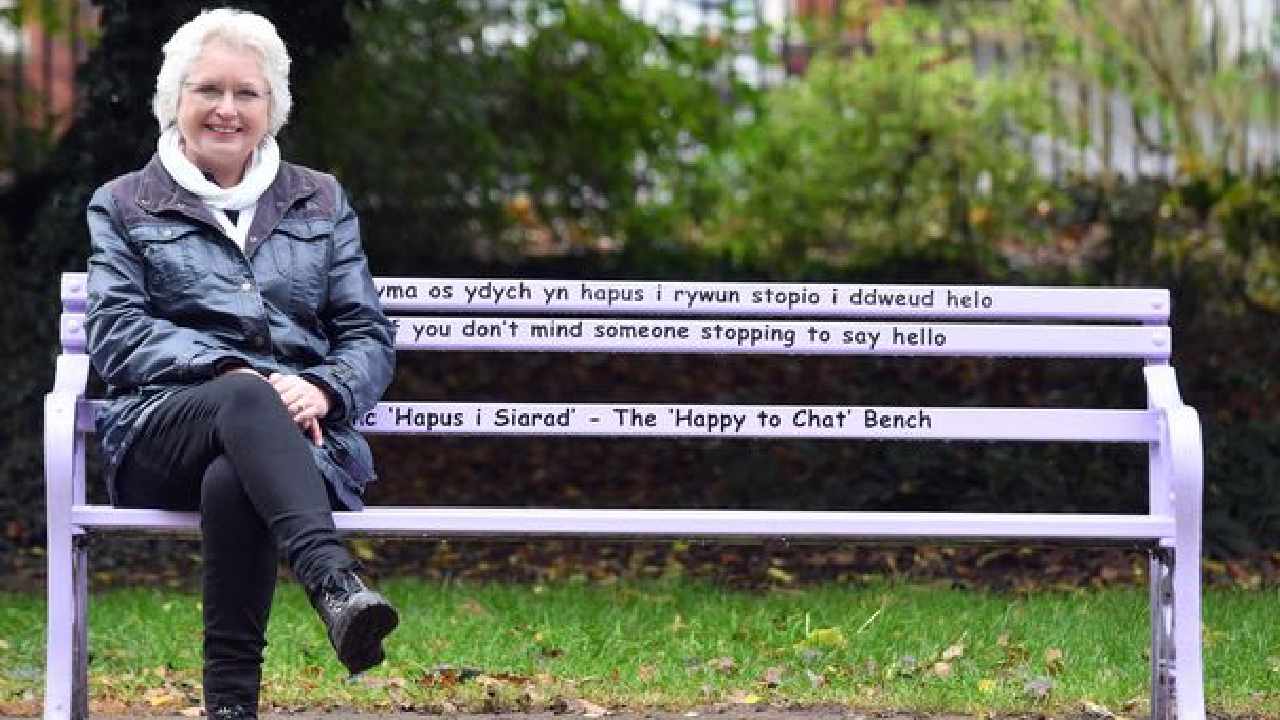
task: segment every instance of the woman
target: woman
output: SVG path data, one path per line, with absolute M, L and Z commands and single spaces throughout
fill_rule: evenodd
M 204 561 L 204 695 L 209 716 L 230 719 L 256 716 L 266 626 L 280 552 L 310 596 L 341 662 L 354 674 L 383 661 L 382 640 L 399 622 L 394 608 L 356 576 L 357 565 L 334 530 L 331 509 L 360 509 L 363 486 L 374 478 L 370 449 L 351 423 L 374 405 L 391 379 L 394 361 L 392 328 L 380 308 L 359 240 L 358 220 L 333 177 L 281 161 L 275 138 L 290 111 L 287 50 L 269 20 L 250 13 L 223 9 L 203 13 L 177 30 L 165 47 L 152 107 L 162 129 L 157 153 L 144 168 L 111 181 L 95 192 L 87 211 L 91 240 L 87 326 L 92 363 L 109 387 L 109 401 L 98 421 L 111 500 L 119 506 L 200 510 Z

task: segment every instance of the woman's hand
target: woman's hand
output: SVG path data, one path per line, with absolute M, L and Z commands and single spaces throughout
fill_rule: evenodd
M 323 445 L 323 435 L 319 420 L 327 415 L 331 408 L 328 397 L 325 392 L 315 385 L 296 375 L 287 375 L 273 372 L 266 379 L 277 392 L 292 418 L 314 442 L 318 446 Z

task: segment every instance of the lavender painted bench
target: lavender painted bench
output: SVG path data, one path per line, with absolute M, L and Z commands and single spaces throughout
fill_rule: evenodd
M 396 321 L 399 350 L 1039 357 L 1141 360 L 1148 407 L 1135 409 L 623 404 L 528 404 L 457 402 L 383 402 L 358 423 L 368 433 L 654 437 L 1041 441 L 1143 444 L 1149 449 L 1149 506 L 1146 514 L 1110 514 L 405 507 L 377 507 L 334 514 L 340 529 L 364 534 L 423 537 L 536 536 L 995 541 L 1071 541 L 1144 547 L 1150 556 L 1152 718 L 1203 719 L 1199 572 L 1203 451 L 1197 412 L 1182 403 L 1170 361 L 1169 294 L 1164 290 L 1034 287 L 550 281 L 382 278 L 377 281 L 384 306 Z M 195 532 L 196 515 L 86 504 L 85 451 L 96 401 L 85 397 L 90 368 L 84 347 L 85 276 L 69 273 L 62 278 L 61 356 L 45 408 L 45 451 L 48 515 L 48 654 L 45 717 L 50 720 L 87 715 L 87 536 L 114 531 Z

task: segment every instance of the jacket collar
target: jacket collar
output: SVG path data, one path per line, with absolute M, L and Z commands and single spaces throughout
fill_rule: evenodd
M 175 212 L 222 232 L 210 209 L 193 193 L 178 185 L 167 172 L 156 153 L 142 170 L 135 201 L 144 212 L 155 215 L 167 212 Z M 259 199 L 249 234 L 249 251 L 273 231 L 285 213 L 296 203 L 314 194 L 318 190 L 315 182 L 292 164 L 282 162 L 275 179 Z

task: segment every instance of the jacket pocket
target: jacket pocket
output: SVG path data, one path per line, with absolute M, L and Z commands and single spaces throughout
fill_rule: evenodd
M 326 434 L 326 447 L 331 460 L 344 472 L 348 481 L 358 492 L 362 492 L 365 485 L 377 479 L 373 464 L 372 453 L 367 443 L 361 435 L 353 429 L 344 428 L 338 431 Z
M 285 219 L 277 227 L 272 246 L 277 271 L 290 282 L 290 312 L 300 318 L 314 317 L 319 314 L 327 294 L 331 239 L 335 227 L 331 220 L 313 219 Z
M 130 228 L 129 236 L 140 250 L 144 259 L 147 290 L 152 296 L 165 299 L 178 297 L 190 290 L 200 272 L 197 266 L 197 245 L 204 240 L 198 228 L 183 224 L 149 224 Z

